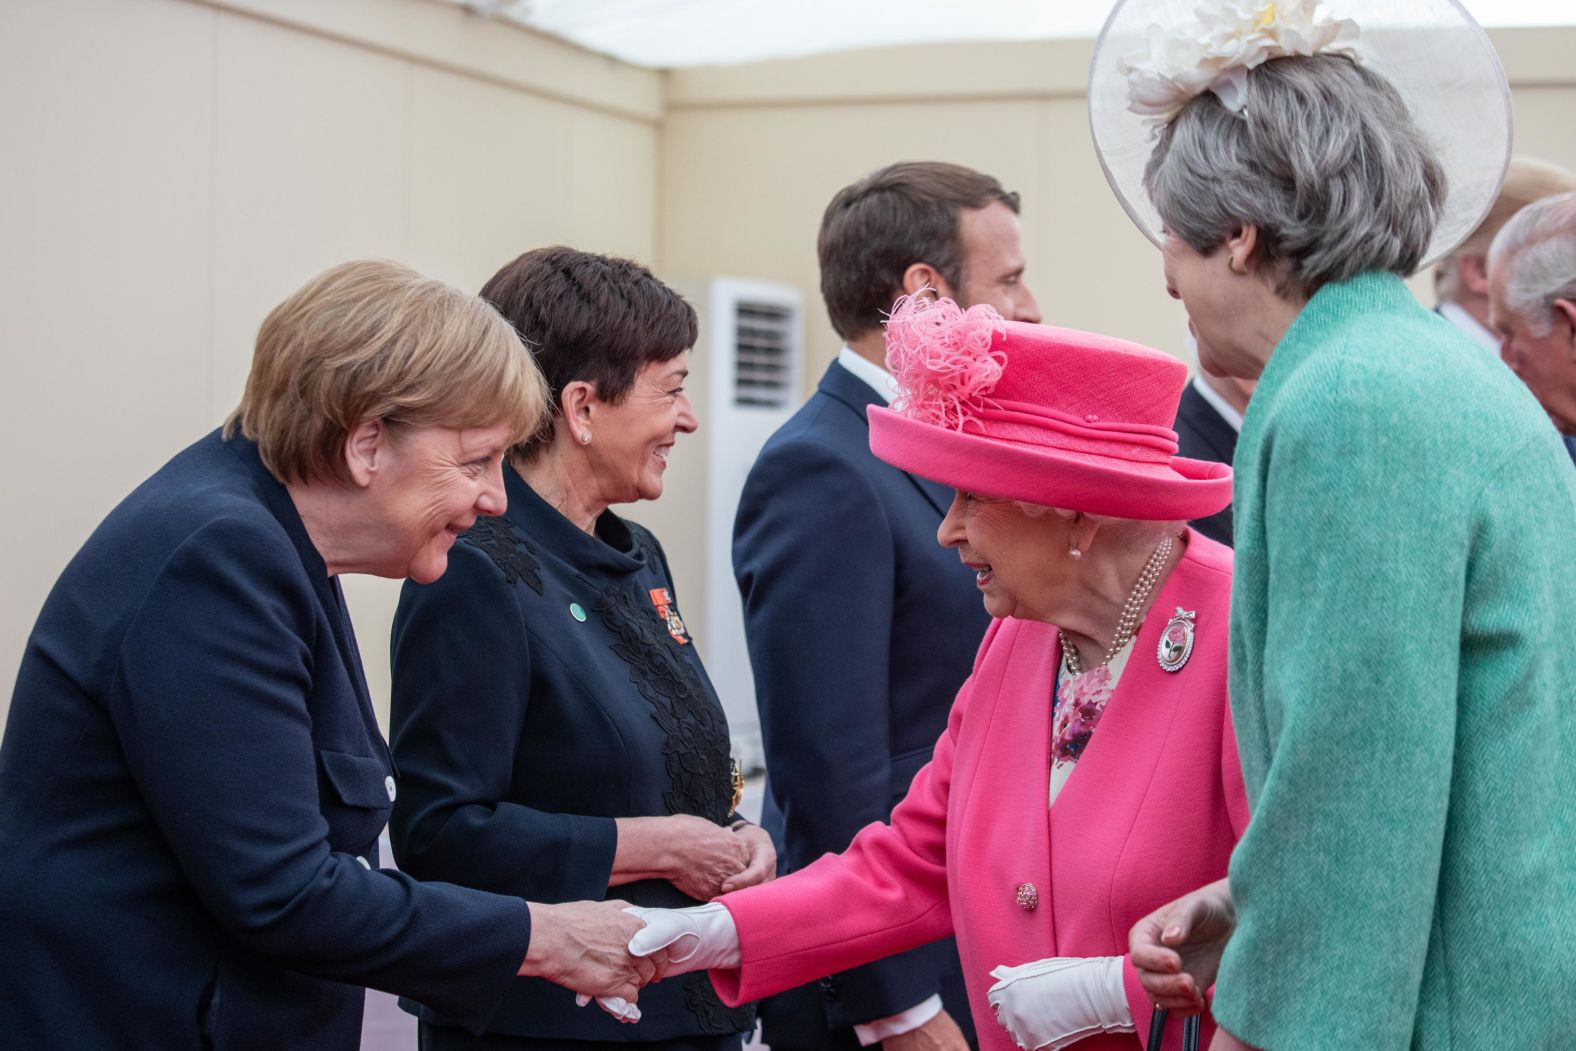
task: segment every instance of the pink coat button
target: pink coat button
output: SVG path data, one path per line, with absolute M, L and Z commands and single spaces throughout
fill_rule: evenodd
M 1032 883 L 1026 882 L 1019 885 L 1016 889 L 1016 900 L 1018 905 L 1026 911 L 1033 911 L 1037 908 L 1039 901 L 1037 889 Z

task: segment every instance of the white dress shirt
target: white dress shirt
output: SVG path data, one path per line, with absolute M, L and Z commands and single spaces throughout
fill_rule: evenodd
M 1243 414 L 1228 402 L 1208 381 L 1202 372 L 1194 375 L 1193 384 L 1194 388 L 1219 415 L 1239 434 L 1243 424 Z
M 837 359 L 838 363 L 872 388 L 885 404 L 890 404 L 900 392 L 895 381 L 889 372 L 880 365 L 867 359 L 845 345 L 840 349 Z

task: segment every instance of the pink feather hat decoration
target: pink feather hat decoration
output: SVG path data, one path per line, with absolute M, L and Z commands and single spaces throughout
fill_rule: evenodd
M 1193 520 L 1223 510 L 1233 497 L 1230 466 L 1178 457 L 1173 421 L 1188 372 L 1179 360 L 1138 344 L 1082 331 L 1005 320 L 983 304 L 964 310 L 950 300 L 922 296 L 899 299 L 886 327 L 887 365 L 900 392 L 892 407 L 869 409 L 871 450 L 880 458 L 902 469 L 974 494 L 1124 518 L 1154 520 Z

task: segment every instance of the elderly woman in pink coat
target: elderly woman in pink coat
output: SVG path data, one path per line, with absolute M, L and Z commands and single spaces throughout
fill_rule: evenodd
M 1232 497 L 1229 467 L 1178 458 L 1172 423 L 1187 373 L 1181 362 L 1145 347 L 1079 331 L 1004 321 L 985 305 L 963 311 L 946 299 L 902 300 L 887 327 L 888 363 L 904 394 L 893 410 L 870 409 L 871 449 L 898 468 L 953 486 L 958 491 L 937 538 L 975 572 L 985 606 L 994 618 L 932 756 L 887 824 L 871 824 L 839 855 L 829 855 L 793 875 L 686 910 L 639 910 L 647 924 L 630 945 L 638 955 L 665 951 L 665 975 L 709 967 L 718 992 L 732 1004 L 754 999 L 948 935 L 956 935 L 983 1049 L 1061 1048 L 1138 1050 L 1154 1012 L 1125 953 L 1129 927 L 1157 906 L 1226 874 L 1231 849 L 1249 820 L 1225 689 L 1231 552 L 1184 525 L 1226 507 Z M 1184 1023 L 1162 1021 L 1164 1047 L 1178 1047 Z

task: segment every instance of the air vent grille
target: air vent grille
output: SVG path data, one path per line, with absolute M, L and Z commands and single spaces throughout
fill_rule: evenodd
M 792 389 L 792 361 L 795 316 L 792 309 L 784 304 L 742 301 L 736 304 L 735 323 L 735 344 L 734 405 L 779 408 L 789 406 L 794 395 Z

